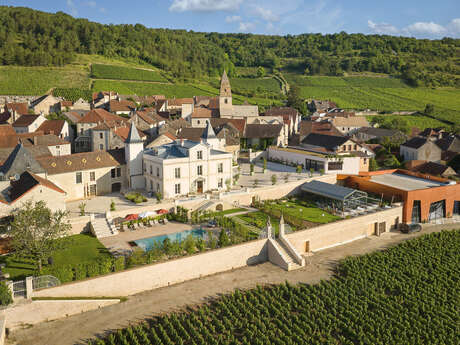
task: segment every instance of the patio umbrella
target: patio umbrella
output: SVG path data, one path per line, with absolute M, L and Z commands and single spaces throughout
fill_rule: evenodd
M 139 214 L 139 218 L 146 218 L 151 216 L 155 216 L 156 214 L 156 212 L 150 211 L 147 211 L 143 212 Z
M 156 211 L 157 213 L 157 214 L 161 215 L 162 214 L 167 214 L 168 212 L 169 211 L 165 209 L 161 209 Z
M 137 220 L 138 218 L 138 214 L 128 214 L 125 218 L 125 220 L 129 220 L 127 221 L 133 220 Z

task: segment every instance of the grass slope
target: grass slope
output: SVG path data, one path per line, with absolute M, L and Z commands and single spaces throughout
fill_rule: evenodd
M 458 344 L 458 326 L 460 322 L 458 277 L 460 265 L 460 230 L 431 234 L 405 242 L 393 248 L 358 257 L 350 257 L 341 262 L 335 278 L 315 285 L 298 284 L 294 286 L 287 284 L 256 288 L 248 291 L 238 291 L 218 298 L 210 303 L 182 312 L 159 316 L 146 322 L 120 330 L 88 344 L 94 345 L 122 344 L 126 345 L 143 344 L 245 344 L 256 345 L 313 344 L 350 345 L 354 344 L 397 345 L 405 344 L 418 345 L 436 344 L 451 345 Z
M 109 79 L 132 80 L 142 81 L 163 82 L 168 82 L 159 72 L 151 70 L 120 66 L 101 64 L 91 64 L 91 77 L 98 79 Z
M 61 240 L 66 244 L 66 248 L 56 250 L 52 255 L 54 261 L 53 265 L 56 267 L 67 265 L 76 265 L 80 263 L 95 261 L 102 257 L 111 255 L 98 239 L 93 236 L 82 234 L 67 237 Z M 36 267 L 32 261 L 22 258 L 18 258 L 13 255 L 0 256 L 0 262 L 7 264 L 3 271 L 9 273 L 12 280 L 24 279 L 25 277 L 34 275 Z

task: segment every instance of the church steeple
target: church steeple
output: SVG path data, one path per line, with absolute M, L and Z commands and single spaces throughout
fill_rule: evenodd
M 223 97 L 232 97 L 231 91 L 231 87 L 230 82 L 227 75 L 225 69 L 224 71 L 221 80 L 220 92 L 220 96 Z
M 232 96 L 230 82 L 227 75 L 225 69 L 224 71 L 221 80 L 220 92 L 219 101 L 219 107 L 220 117 L 232 117 L 233 113 Z

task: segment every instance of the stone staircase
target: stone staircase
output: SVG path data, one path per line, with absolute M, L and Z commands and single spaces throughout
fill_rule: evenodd
M 91 220 L 92 230 L 93 234 L 98 238 L 102 238 L 116 235 L 118 234 L 118 230 L 116 228 L 114 224 L 113 226 L 112 220 L 104 217 L 100 217 L 102 218 L 95 218 Z
M 280 252 L 281 256 L 285 259 L 288 267 L 288 271 L 298 269 L 302 267 L 303 266 L 297 263 L 295 258 L 291 253 L 289 249 L 286 246 L 281 240 L 282 239 L 276 239 L 275 242 L 277 246 L 277 248 Z
M 212 207 L 213 206 L 218 202 L 210 200 L 206 200 L 199 204 L 198 207 L 193 211 L 204 211 Z

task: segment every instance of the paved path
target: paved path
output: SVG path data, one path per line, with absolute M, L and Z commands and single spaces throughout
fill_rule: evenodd
M 396 232 L 383 234 L 380 238 L 374 237 L 367 238 L 319 252 L 308 258 L 307 266 L 295 271 L 287 272 L 269 263 L 243 268 L 190 281 L 169 287 L 162 288 L 132 296 L 125 302 L 101 309 L 69 317 L 61 320 L 39 324 L 27 329 L 15 331 L 11 336 L 7 344 L 34 345 L 62 345 L 85 344 L 87 339 L 103 334 L 118 328 L 124 327 L 131 322 L 137 322 L 156 314 L 181 310 L 187 306 L 205 302 L 221 294 L 230 292 L 237 288 L 244 289 L 251 288 L 257 285 L 281 283 L 287 281 L 294 283 L 300 282 L 313 284 L 325 279 L 329 279 L 337 262 L 347 256 L 364 254 L 377 250 L 381 250 L 398 243 L 424 234 L 450 228 L 451 229 L 460 228 L 459 224 L 451 225 L 426 225 L 421 233 L 406 235 Z

